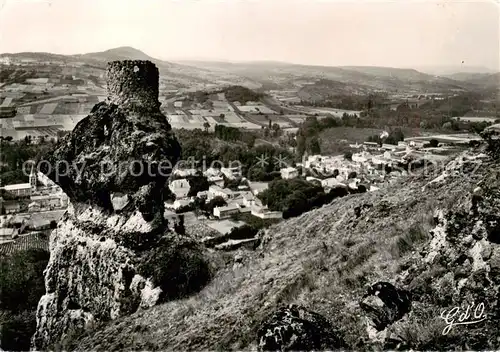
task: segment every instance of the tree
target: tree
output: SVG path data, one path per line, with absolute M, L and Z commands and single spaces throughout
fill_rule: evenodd
M 215 207 L 221 207 L 227 205 L 227 202 L 222 197 L 218 196 L 209 201 L 206 206 L 206 211 L 212 214 Z
M 218 116 L 222 119 L 225 119 L 225 115 L 226 114 L 222 113 Z
M 432 139 L 429 141 L 430 147 L 434 148 L 438 147 L 439 143 L 438 140 L 434 139 Z
M 296 138 L 297 146 L 297 152 L 300 157 L 302 157 L 303 156 L 306 150 L 306 140 L 305 136 L 300 133 L 299 133 Z
M 188 194 L 188 197 L 196 196 L 199 192 L 205 191 L 209 189 L 209 183 L 207 177 L 206 177 L 202 175 L 200 176 L 188 176 L 187 179 L 189 183 L 190 187 Z
M 280 131 L 280 127 L 279 124 L 275 123 L 272 126 L 273 132 L 274 130 L 274 135 L 275 137 L 279 136 Z
M 268 123 L 268 127 L 271 131 L 272 127 L 272 123 L 271 119 L 269 119 Z
M 310 154 L 315 155 L 321 154 L 321 149 L 319 141 L 317 137 L 313 137 L 309 140 L 307 149 Z
M 354 171 L 353 171 L 349 173 L 348 178 L 349 179 L 353 179 L 357 177 L 357 173 Z
M 352 160 L 352 152 L 350 151 L 348 151 L 344 153 L 344 158 L 347 160 Z M 337 171 L 338 173 L 338 170 Z
M 210 124 L 207 122 L 206 121 L 203 125 L 205 132 L 206 133 L 208 133 L 209 127 L 210 129 Z

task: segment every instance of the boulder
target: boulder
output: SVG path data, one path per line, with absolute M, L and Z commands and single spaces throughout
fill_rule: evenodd
M 270 316 L 262 325 L 258 331 L 258 346 L 260 351 L 306 351 L 315 350 L 340 349 L 345 345 L 343 339 L 340 334 L 331 324 L 326 318 L 319 314 L 297 305 L 288 305 L 290 306 L 280 308 Z
M 411 308 L 411 297 L 409 292 L 405 290 L 396 288 L 395 286 L 387 282 L 378 282 L 370 287 L 360 303 L 361 308 L 365 311 L 376 329 L 380 331 L 384 329 L 389 325 L 402 318 L 405 314 L 409 312 Z

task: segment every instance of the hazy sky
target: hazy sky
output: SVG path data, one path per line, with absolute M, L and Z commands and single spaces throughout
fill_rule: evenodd
M 118 46 L 133 46 L 156 58 L 169 59 L 273 60 L 309 64 L 332 65 L 371 65 L 404 67 L 430 65 L 453 65 L 484 66 L 494 69 L 500 69 L 499 31 L 499 5 L 493 1 L 412 1 L 408 0 L 388 1 L 264 0 L 0 0 L 0 52 L 42 51 L 66 54 L 72 54 L 106 50 Z

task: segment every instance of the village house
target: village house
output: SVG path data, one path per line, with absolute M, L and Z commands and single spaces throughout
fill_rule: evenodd
M 338 186 L 340 183 L 338 179 L 336 178 L 329 178 L 327 179 L 321 180 L 321 186 L 325 189 L 329 189 Z
M 282 179 L 291 179 L 295 178 L 299 176 L 299 171 L 295 168 L 291 167 L 287 167 L 280 170 L 281 175 Z
M 211 176 L 213 177 L 208 177 L 207 179 L 209 183 L 214 184 L 220 187 L 223 187 L 224 185 L 224 178 L 220 176 Z
M 184 179 L 179 179 L 171 181 L 169 185 L 169 188 L 174 195 L 175 195 L 176 199 L 181 199 L 187 197 L 188 193 L 189 193 L 190 187 L 189 183 L 187 179 L 183 178 Z
M 354 162 L 361 163 L 365 163 L 367 162 L 369 157 L 370 157 L 370 154 L 366 152 L 359 152 L 361 153 L 356 153 L 352 155 L 352 161 Z
M 174 175 L 182 177 L 193 176 L 198 172 L 198 170 L 194 168 L 190 168 L 188 169 L 175 169 L 173 172 Z
M 377 149 L 379 148 L 379 144 L 375 142 L 365 142 L 363 143 L 365 147 L 369 148 L 373 148 Z
M 221 171 L 227 178 L 232 180 L 233 179 L 239 178 L 242 176 L 241 173 L 241 168 L 239 167 L 232 167 L 230 168 L 221 168 Z
M 57 195 L 52 194 L 50 195 L 35 195 L 31 196 L 31 201 L 38 204 L 41 208 L 57 208 L 64 207 L 64 198 L 68 198 L 63 194 Z
M 259 207 L 253 207 L 251 213 L 252 215 L 262 219 L 282 219 L 283 215 L 283 213 L 281 212 L 268 210 L 266 206 L 265 208 Z
M 382 147 L 382 149 L 387 150 L 393 151 L 397 149 L 397 146 L 396 145 L 388 144 L 383 144 Z
M 5 211 L 5 214 L 12 214 L 20 212 L 21 208 L 21 205 L 19 201 L 15 200 L 2 200 L 0 197 L 0 209 L 2 212 Z
M 197 193 L 196 197 L 202 199 L 207 199 L 208 197 L 208 191 L 201 191 Z
M 186 198 L 182 199 L 177 199 L 173 204 L 173 210 L 177 211 L 192 204 L 194 200 L 191 198 Z
M 226 200 L 233 198 L 235 194 L 232 190 L 225 188 L 224 189 L 219 186 L 215 185 L 213 185 L 209 187 L 209 188 L 207 196 L 208 196 L 208 200 L 210 200 L 216 197 L 221 197 Z
M 211 167 L 202 173 L 208 178 L 216 176 L 220 176 L 221 174 L 221 170 L 218 168 Z
M 267 182 L 253 182 L 249 181 L 249 186 L 251 191 L 255 196 L 262 192 L 263 191 L 268 189 L 269 185 Z
M 14 228 L 0 228 L 0 243 L 3 243 L 12 241 L 16 234 L 17 236 L 18 232 L 18 229 Z
M 425 143 L 421 141 L 410 141 L 409 145 L 414 148 L 416 149 L 420 149 L 424 147 Z
M 2 189 L 16 197 L 22 197 L 27 198 L 31 196 L 32 192 L 32 185 L 29 183 L 23 183 L 19 184 L 15 184 L 7 185 L 1 188 Z
M 229 204 L 229 205 L 221 207 L 215 207 L 213 211 L 214 216 L 220 219 L 228 218 L 235 214 L 238 214 L 240 210 L 239 211 L 239 206 L 236 204 Z
M 36 202 L 33 202 L 28 205 L 28 211 L 31 212 L 38 212 L 42 209 L 41 208 L 40 204 Z

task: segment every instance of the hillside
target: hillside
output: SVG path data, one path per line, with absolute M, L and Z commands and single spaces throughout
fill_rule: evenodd
M 496 89 L 500 88 L 500 73 L 493 73 L 495 74 L 491 74 L 484 76 L 478 77 L 468 80 L 468 82 L 479 86 L 480 85 L 489 88 L 496 88 Z
M 78 350 L 204 350 L 253 349 L 257 347 L 259 330 L 268 316 L 284 305 L 295 303 L 322 315 L 334 326 L 332 332 L 350 349 L 410 348 L 420 350 L 498 349 L 500 306 L 500 243 L 498 225 L 499 166 L 478 151 L 466 153 L 448 163 L 446 174 L 418 175 L 376 192 L 349 196 L 268 229 L 256 251 L 241 252 L 235 260 L 226 257 L 226 265 L 201 292 L 190 297 L 157 306 L 97 327 L 85 336 L 60 346 Z M 399 289 L 407 289 L 411 298 L 411 310 L 401 318 L 398 304 L 370 309 L 368 286 L 380 281 L 392 283 Z M 454 326 L 448 334 L 442 334 L 446 324 L 439 316 L 441 310 L 473 303 L 485 303 L 486 320 L 473 325 Z
M 293 89 L 315 81 L 319 79 L 325 79 L 338 82 L 337 91 L 342 94 L 350 94 L 361 91 L 412 92 L 447 92 L 491 87 L 490 78 L 485 82 L 474 80 L 465 80 L 460 76 L 443 77 L 425 73 L 412 69 L 384 67 L 358 66 L 346 66 L 340 67 L 305 65 L 271 61 L 257 62 L 231 62 L 197 61 L 190 60 L 171 62 L 158 59 L 132 47 L 119 47 L 100 52 L 71 55 L 64 55 L 45 53 L 30 53 L 0 54 L 0 57 L 12 57 L 20 59 L 29 59 L 37 61 L 82 62 L 92 65 L 103 66 L 107 61 L 122 60 L 150 60 L 158 66 L 162 75 L 168 76 L 169 80 L 188 86 L 193 83 L 200 83 L 237 84 L 252 87 L 264 86 L 270 89 Z
M 78 55 L 72 55 L 78 58 L 83 60 L 87 59 L 107 61 L 124 60 L 131 59 L 140 60 L 145 60 L 158 61 L 141 51 L 137 49 L 130 47 L 119 47 L 117 48 L 111 49 L 101 52 L 89 53 Z
M 119 60 L 148 60 L 156 64 L 160 71 L 161 75 L 171 82 L 175 84 L 187 86 L 198 83 L 212 83 L 216 82 L 222 78 L 229 79 L 233 79 L 235 83 L 238 79 L 233 76 L 223 77 L 209 70 L 202 69 L 182 64 L 173 63 L 154 58 L 139 50 L 131 47 L 119 47 L 104 51 L 91 53 L 71 55 L 66 55 L 38 52 L 8 53 L 0 54 L 0 58 L 10 57 L 19 60 L 32 60 L 33 66 L 38 62 L 43 62 L 50 61 L 54 63 L 83 63 L 94 68 L 105 70 L 107 62 Z

